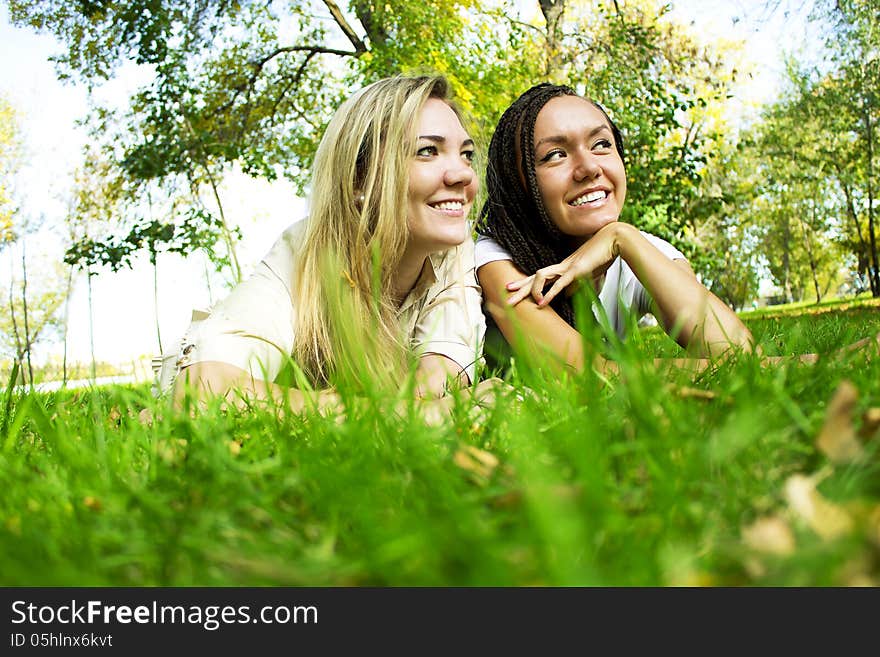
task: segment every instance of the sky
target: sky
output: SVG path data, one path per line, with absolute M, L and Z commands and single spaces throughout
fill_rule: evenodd
M 59 82 L 49 56 L 62 50 L 52 37 L 9 25 L 6 4 L 0 5 L 0 94 L 18 110 L 27 163 L 16 179 L 24 215 L 34 221 L 42 218 L 43 228 L 27 238 L 28 255 L 34 260 L 34 272 L 46 271 L 63 257 L 62 228 L 72 173 L 79 163 L 86 136 L 76 122 L 87 114 L 88 100 L 85 88 Z M 90 339 L 88 289 L 84 275 L 77 280 L 69 307 L 68 361 L 90 362 L 92 343 L 96 360 L 124 364 L 139 362 L 139 373 L 145 373 L 143 361 L 158 351 L 155 308 L 153 298 L 153 270 L 146 258 L 139 258 L 131 271 L 103 272 L 92 278 L 93 343 Z M 753 73 L 741 95 L 752 104 L 773 99 L 783 73 L 781 50 L 802 49 L 812 40 L 805 30 L 803 0 L 679 0 L 673 3 L 673 15 L 693 25 L 698 34 L 709 40 L 720 37 L 747 41 L 746 57 L 753 63 Z M 304 216 L 306 206 L 286 181 L 267 182 L 236 174 L 227 181 L 223 194 L 230 222 L 241 227 L 244 238 L 237 251 L 246 272 L 260 259 L 287 225 Z M 165 349 L 171 348 L 188 325 L 192 309 L 208 308 L 212 298 L 205 283 L 205 258 L 199 255 L 185 259 L 172 254 L 158 255 L 159 328 Z M 143 72 L 133 67 L 124 68 L 121 77 L 100 90 L 99 98 L 122 101 L 144 78 Z M 21 254 L 13 247 L 0 252 L 0 284 L 8 291 L 10 266 Z M 63 342 L 42 345 L 35 355 L 38 362 L 61 357 Z M 213 297 L 224 293 L 213 284 Z

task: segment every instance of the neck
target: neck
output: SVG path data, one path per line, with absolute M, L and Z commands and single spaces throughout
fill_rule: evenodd
M 421 250 L 417 250 L 407 247 L 403 257 L 395 272 L 394 281 L 391 292 L 395 303 L 399 306 L 415 285 L 423 268 L 428 254 Z

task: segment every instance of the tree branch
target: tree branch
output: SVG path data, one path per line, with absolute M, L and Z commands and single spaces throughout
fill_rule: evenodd
M 287 46 L 280 47 L 273 51 L 260 60 L 255 61 L 251 64 L 259 71 L 268 62 L 279 55 L 290 52 L 309 52 L 311 57 L 316 54 L 332 54 L 340 56 L 347 56 L 358 57 L 363 51 L 350 51 L 323 47 L 321 46 Z
M 367 47 L 355 32 L 346 20 L 339 7 L 334 0 L 324 0 L 324 3 L 327 7 L 335 21 L 354 47 L 356 52 L 355 57 L 367 52 Z

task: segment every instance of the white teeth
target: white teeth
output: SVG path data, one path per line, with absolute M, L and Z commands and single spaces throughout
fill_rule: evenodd
M 580 197 L 576 199 L 570 205 L 577 206 L 581 205 L 604 198 L 608 192 L 601 190 L 596 190 Z
M 463 204 L 458 201 L 448 201 L 435 204 L 431 207 L 441 210 L 451 211 L 460 210 L 463 208 Z

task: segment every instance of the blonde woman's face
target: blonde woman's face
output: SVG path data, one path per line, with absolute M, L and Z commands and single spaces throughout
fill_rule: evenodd
M 473 203 L 478 186 L 478 180 L 472 167 L 474 144 L 465 131 L 454 111 L 442 100 L 429 97 L 421 111 L 417 124 L 416 149 L 409 167 L 408 212 L 407 218 L 410 235 L 409 247 L 426 253 L 445 250 L 462 243 L 467 237 L 466 219 Z

